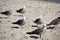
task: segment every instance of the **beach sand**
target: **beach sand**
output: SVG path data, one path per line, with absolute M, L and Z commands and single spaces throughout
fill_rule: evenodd
M 7 10 L 11 10 L 11 13 L 13 13 L 9 16 L 4 15 L 0 14 L 0 17 L 1 17 L 3 18 L 0 18 L 0 35 L 0 40 L 60 40 L 60 23 L 59 25 L 54 28 L 56 29 L 48 30 L 46 31 L 44 35 L 43 39 L 40 38 L 36 39 L 28 37 L 31 36 L 25 33 L 28 32 L 36 29 L 37 28 L 32 28 L 31 25 L 34 25 L 33 20 L 35 20 L 37 18 L 42 16 L 44 18 L 45 22 L 45 24 L 47 24 L 51 22 L 51 21 L 59 16 L 60 16 L 60 3 L 49 2 L 45 1 L 35 0 L 0 0 L 0 12 L 6 11 Z M 16 10 L 21 9 L 19 8 L 23 8 L 21 7 L 25 5 L 26 6 L 26 10 L 24 11 L 26 11 L 23 15 L 28 18 L 28 20 L 24 26 L 22 26 L 11 24 L 14 22 L 20 19 L 22 16 L 20 16 L 21 14 L 16 12 Z M 15 26 L 16 26 L 20 27 L 16 29 L 14 28 L 10 28 Z M 6 19 L 4 18 L 3 17 L 8 17 Z M 17 16 L 14 16 L 15 15 Z

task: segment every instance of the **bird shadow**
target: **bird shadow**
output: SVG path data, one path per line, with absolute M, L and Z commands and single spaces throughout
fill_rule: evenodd
M 30 36 L 30 38 L 38 39 L 40 37 L 34 36 Z

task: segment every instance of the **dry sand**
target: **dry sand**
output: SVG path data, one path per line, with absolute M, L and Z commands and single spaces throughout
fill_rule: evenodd
M 12 15 L 8 16 L 7 16 L 0 14 L 0 17 L 9 17 L 6 19 L 2 18 L 1 20 L 0 18 L 0 40 L 42 40 L 42 39 L 39 38 L 39 39 L 30 38 L 29 35 L 26 34 L 27 31 L 31 31 L 37 28 L 33 28 L 30 26 L 34 24 L 33 21 L 35 19 L 38 17 L 42 16 L 44 19 L 46 24 L 51 22 L 51 21 L 59 16 L 60 16 L 60 3 L 47 2 L 38 0 L 37 1 L 27 0 L 0 0 L 0 12 L 7 10 L 12 10 L 11 13 L 12 11 Z M 22 26 L 14 25 L 11 23 L 14 22 L 22 17 L 18 16 L 13 16 L 16 15 L 21 15 L 15 11 L 19 9 L 24 5 L 26 6 L 26 13 L 25 11 L 24 16 L 25 16 L 30 19 L 28 21 L 26 24 L 26 26 L 25 24 L 22 28 Z M 44 39 L 43 40 L 60 40 L 60 25 L 58 25 L 55 29 L 51 30 L 47 30 L 45 34 L 44 35 Z M 17 26 L 20 28 L 16 29 L 10 28 L 13 26 Z M 8 23 L 8 21 L 9 21 L 9 22 Z

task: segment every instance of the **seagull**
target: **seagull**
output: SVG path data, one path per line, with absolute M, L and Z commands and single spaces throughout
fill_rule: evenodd
M 12 23 L 12 24 L 16 24 L 21 26 L 25 24 L 26 22 L 26 17 L 22 18 L 24 19 L 17 20 L 17 21 Z
M 44 22 L 42 17 L 38 18 L 34 21 L 32 21 L 38 25 L 39 24 L 43 24 Z
M 40 35 L 40 39 L 41 37 L 41 36 L 46 30 L 46 26 L 44 24 L 42 28 L 38 28 L 35 30 L 31 32 L 27 32 L 27 34 L 31 35 L 32 34 Z
M 51 24 L 47 24 L 47 26 L 52 25 L 58 25 L 60 22 L 60 17 L 55 18 L 57 19 L 51 20 L 53 21 L 49 23 Z
M 8 16 L 12 14 L 10 11 L 3 11 L 5 12 L 1 12 L 1 14 Z
M 25 13 L 25 11 L 26 7 L 24 6 L 18 10 L 16 10 L 16 12 L 21 13 Z

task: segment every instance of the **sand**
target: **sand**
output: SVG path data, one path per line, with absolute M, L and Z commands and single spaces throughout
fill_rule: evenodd
M 6 19 L 2 18 L 0 20 L 0 40 L 60 40 L 60 25 L 56 26 L 56 28 L 52 30 L 47 30 L 44 35 L 43 39 L 40 38 L 36 39 L 28 37 L 31 35 L 27 35 L 26 32 L 31 31 L 37 28 L 33 28 L 30 26 L 34 24 L 33 21 L 34 20 L 38 17 L 42 17 L 41 16 L 44 18 L 45 22 L 45 24 L 47 24 L 51 22 L 51 21 L 59 16 L 60 16 L 60 3 L 49 2 L 45 1 L 47 2 L 43 1 L 37 0 L 0 0 L 0 12 L 7 10 L 11 10 L 11 13 L 13 13 L 9 16 L 4 15 L 0 14 L 0 17 L 8 17 Z M 26 10 L 24 11 L 26 11 L 23 15 L 28 18 L 28 20 L 24 26 L 21 26 L 12 24 L 12 22 L 16 22 L 15 21 L 20 19 L 22 17 L 20 15 L 22 14 L 17 13 L 16 10 L 20 9 L 24 4 L 26 6 Z M 17 26 L 20 27 L 16 29 L 14 28 L 10 28 L 13 26 Z M 18 16 L 13 16 L 16 15 Z

